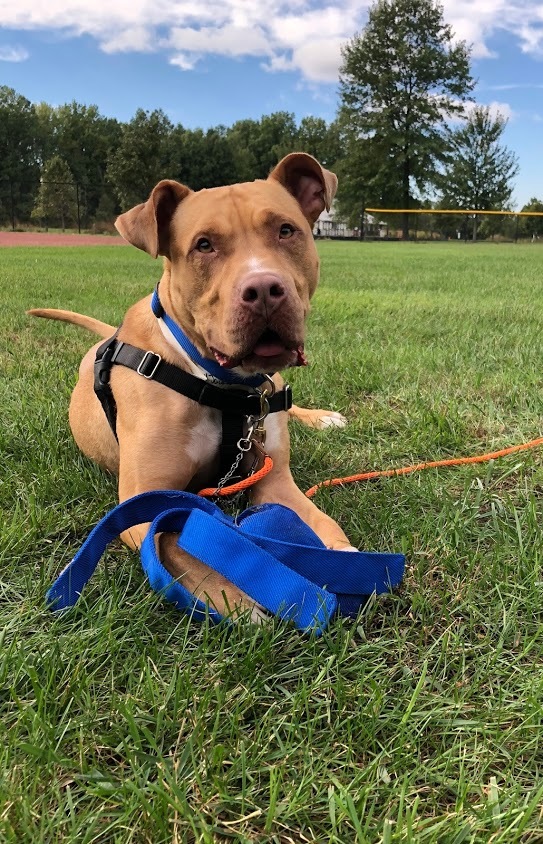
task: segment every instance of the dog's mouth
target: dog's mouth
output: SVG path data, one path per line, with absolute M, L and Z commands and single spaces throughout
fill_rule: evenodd
M 304 347 L 301 343 L 295 346 L 288 345 L 284 342 L 276 331 L 266 328 L 252 348 L 235 357 L 224 353 L 215 348 L 211 347 L 211 351 L 220 366 L 229 369 L 236 367 L 241 367 L 255 371 L 264 371 L 268 372 L 294 366 L 304 366 L 308 364 L 304 352 Z

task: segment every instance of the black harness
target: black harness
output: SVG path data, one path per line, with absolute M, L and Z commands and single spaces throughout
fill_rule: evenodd
M 241 384 L 219 386 L 199 378 L 166 361 L 157 353 L 140 349 L 117 339 L 118 331 L 98 348 L 94 365 L 94 390 L 102 406 L 112 431 L 117 439 L 116 427 L 117 411 L 115 399 L 110 384 L 110 373 L 113 365 L 121 365 L 135 371 L 142 377 L 159 383 L 202 405 L 220 410 L 222 414 L 222 436 L 220 448 L 220 478 L 224 476 L 235 462 L 240 450 L 239 442 L 245 435 L 245 429 L 248 419 L 258 420 L 262 415 L 263 401 L 265 405 L 265 414 L 286 411 L 292 407 L 292 392 L 289 385 L 269 396 L 258 389 Z

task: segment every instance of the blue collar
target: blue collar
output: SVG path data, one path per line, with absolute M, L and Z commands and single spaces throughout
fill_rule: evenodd
M 201 367 L 214 379 L 227 384 L 239 384 L 257 388 L 267 379 L 261 374 L 245 377 L 224 368 L 214 361 L 202 356 L 177 323 L 166 313 L 160 301 L 157 287 L 154 291 L 151 302 L 151 308 L 156 317 L 162 319 L 176 340 L 194 363 Z

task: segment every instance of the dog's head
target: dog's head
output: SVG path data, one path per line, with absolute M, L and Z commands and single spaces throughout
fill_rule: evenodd
M 160 290 L 163 305 L 202 353 L 227 368 L 240 367 L 246 372 L 271 372 L 304 362 L 305 319 L 318 281 L 319 263 L 311 228 L 324 208 L 329 209 L 337 188 L 337 178 L 308 154 L 294 153 L 283 158 L 267 179 L 195 192 L 177 182 L 168 180 L 159 182 L 146 202 L 121 215 L 116 222 L 117 229 L 126 240 L 155 257 L 162 254 L 167 260 Z

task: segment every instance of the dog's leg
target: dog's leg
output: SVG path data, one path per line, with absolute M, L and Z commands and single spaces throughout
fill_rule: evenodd
M 281 504 L 295 511 L 306 524 L 310 526 L 328 548 L 342 550 L 355 550 L 339 525 L 330 517 L 323 512 L 298 488 L 293 479 L 289 467 L 290 448 L 286 413 L 278 413 L 266 419 L 267 448 L 274 461 L 273 470 L 254 486 L 251 496 L 253 504 L 270 503 Z
M 274 503 L 281 504 L 293 510 L 319 537 L 328 548 L 349 551 L 355 550 L 342 529 L 334 520 L 318 508 L 296 485 L 287 466 L 277 471 L 275 465 L 273 471 L 257 484 L 252 495 L 252 503 L 256 504 L 267 503 Z
M 228 580 L 196 558 L 177 547 L 178 533 L 161 533 L 157 540 L 157 553 L 162 563 L 172 576 L 180 582 L 193 594 L 202 601 L 207 602 L 223 616 L 234 617 L 248 613 L 253 622 L 259 623 L 268 617 L 259 605 Z M 127 545 L 138 551 L 151 523 L 142 523 L 121 534 L 121 538 Z M 119 498 L 121 502 L 137 494 L 150 491 L 151 487 L 147 482 L 141 487 L 125 487 L 120 480 L 119 489 Z M 159 488 L 170 488 L 162 483 Z
M 321 430 L 331 427 L 336 427 L 343 428 L 347 424 L 347 420 L 340 413 L 330 410 L 306 408 L 293 405 L 289 411 L 289 416 L 294 419 L 309 427 Z
M 119 502 L 141 493 L 159 489 L 185 490 L 195 473 L 196 464 L 185 446 L 187 433 L 182 419 L 169 417 L 164 406 L 161 410 L 161 429 L 147 427 L 141 416 L 127 437 L 126 420 L 118 419 L 118 430 L 120 447 Z M 223 615 L 234 616 L 247 612 L 253 621 L 259 622 L 268 617 L 256 602 L 214 570 L 177 547 L 178 533 L 162 533 L 158 539 L 157 551 L 164 567 L 192 593 L 215 608 Z M 121 535 L 122 540 L 132 548 L 139 549 L 149 527 L 149 522 L 135 526 Z

